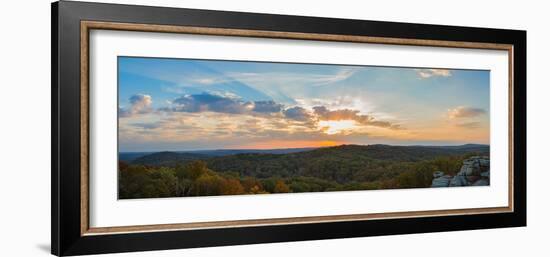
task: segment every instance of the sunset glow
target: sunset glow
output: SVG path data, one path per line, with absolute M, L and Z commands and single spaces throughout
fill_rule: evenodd
M 119 57 L 119 64 L 118 135 L 120 150 L 127 152 L 211 149 L 262 149 L 324 147 L 344 144 L 441 145 L 452 145 L 470 143 L 489 144 L 489 71 L 429 69 L 359 66 L 249 62 Z
M 318 125 L 321 130 L 325 133 L 329 135 L 332 135 L 342 133 L 353 133 L 353 130 L 356 126 L 356 122 L 352 120 L 338 120 L 336 121 L 319 121 Z
M 310 140 L 312 141 L 304 140 L 294 140 L 290 141 L 278 140 L 272 140 L 270 141 L 256 142 L 252 144 L 248 144 L 244 143 L 244 144 L 234 148 L 233 147 L 230 149 L 276 149 L 299 148 L 309 148 L 328 147 L 341 145 L 347 142 L 335 141 L 324 141 Z

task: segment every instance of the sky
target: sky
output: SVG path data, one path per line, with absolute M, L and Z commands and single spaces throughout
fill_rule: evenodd
M 344 144 L 441 145 L 456 145 L 470 143 L 489 144 L 490 71 L 423 68 L 282 63 L 128 57 L 118 57 L 118 83 L 119 151 L 124 152 L 176 151 L 216 149 L 266 149 L 334 146 Z

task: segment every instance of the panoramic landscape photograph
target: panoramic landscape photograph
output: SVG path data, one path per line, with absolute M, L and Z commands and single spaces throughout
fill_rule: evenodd
M 422 188 L 426 190 L 450 190 L 455 187 L 490 186 L 490 71 L 484 70 L 340 65 L 162 58 L 119 56 L 118 61 L 118 199 L 130 199 L 292 193 L 308 193 L 362 190 L 380 190 Z

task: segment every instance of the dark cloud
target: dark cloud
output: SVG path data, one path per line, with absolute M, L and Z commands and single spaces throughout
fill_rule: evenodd
M 280 113 L 283 107 L 284 106 L 273 101 L 254 101 L 256 102 L 246 101 L 246 102 L 236 98 L 227 97 L 208 93 L 201 93 L 203 94 L 184 95 L 172 101 L 173 105 L 171 108 L 166 108 L 160 109 L 165 111 L 186 112 L 196 113 L 201 112 L 211 112 L 237 114 L 252 114 L 256 113 L 259 114 Z
M 204 112 L 211 111 L 209 112 L 230 113 L 235 114 L 244 113 L 250 110 L 247 104 L 235 99 L 210 94 L 206 93 L 191 95 L 186 95 L 178 98 L 173 101 L 174 106 L 173 111 L 182 112 Z
M 283 110 L 283 106 L 282 104 L 274 103 L 276 102 L 269 100 L 271 101 L 255 101 L 253 110 L 254 112 L 263 113 L 276 113 L 281 112 L 282 108 Z
M 284 116 L 289 119 L 299 121 L 310 121 L 312 117 L 311 116 L 309 112 L 305 109 L 301 107 L 297 106 L 295 107 L 289 108 L 283 111 Z

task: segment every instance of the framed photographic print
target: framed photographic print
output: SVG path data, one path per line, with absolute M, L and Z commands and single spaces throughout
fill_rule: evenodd
M 399 234 L 526 226 L 526 31 L 293 16 L 62 1 L 52 4 L 52 254 L 73 255 Z

